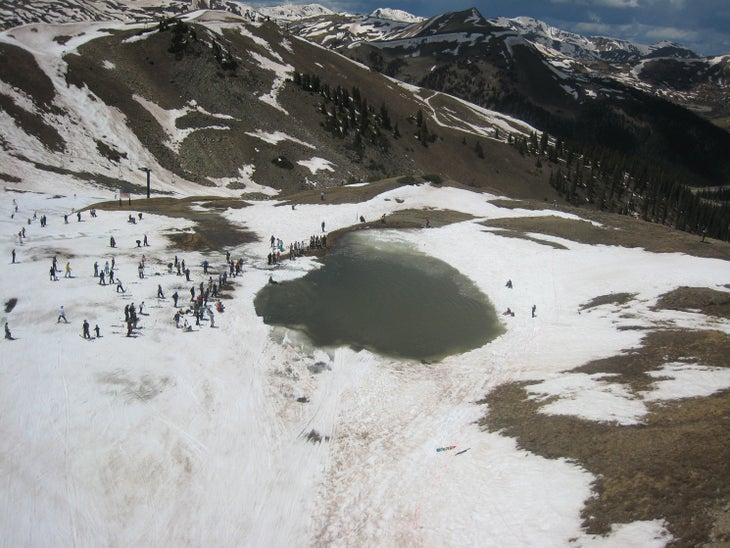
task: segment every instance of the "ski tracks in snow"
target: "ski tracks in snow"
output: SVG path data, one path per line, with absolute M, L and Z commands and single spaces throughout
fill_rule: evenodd
M 359 373 L 348 389 L 343 391 L 337 415 L 337 434 L 331 441 L 328 472 L 321 489 L 321 510 L 315 518 L 314 544 L 375 545 L 421 545 L 428 536 L 427 528 L 431 522 L 432 499 L 449 490 L 451 467 L 457 451 L 467 448 L 464 428 L 473 429 L 478 409 L 474 404 L 475 375 L 452 359 L 433 365 L 394 362 L 387 365 L 368 363 L 366 352 L 355 354 L 349 350 L 348 368 Z M 455 451 L 436 452 L 437 447 L 458 445 Z M 404 493 L 418 493 L 415 497 L 404 497 Z

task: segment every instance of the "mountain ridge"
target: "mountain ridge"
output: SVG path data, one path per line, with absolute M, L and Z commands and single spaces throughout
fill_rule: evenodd
M 730 135 L 662 96 L 669 90 L 664 80 L 677 77 L 676 63 L 693 75 L 695 58 L 644 59 L 632 67 L 634 82 L 560 52 L 482 17 L 474 8 L 411 23 L 330 12 L 285 22 L 238 4 L 236 14 L 225 8 L 228 3 L 198 2 L 196 11 L 151 20 L 145 10 L 125 14 L 132 19 L 68 24 L 26 24 L 0 33 L 0 101 L 5 117 L 3 180 L 10 181 L 52 173 L 69 181 L 83 181 L 117 192 L 140 191 L 140 167 L 150 168 L 156 175 L 156 192 L 174 193 L 183 185 L 201 185 L 205 191 L 225 194 L 289 192 L 356 181 L 400 177 L 455 181 L 515 197 L 566 201 L 694 228 L 700 222 L 722 232 L 728 225 L 699 197 L 686 196 L 687 183 L 714 189 L 730 182 L 730 160 L 723 155 Z M 623 169 L 629 194 L 615 191 L 612 173 Z M 641 87 L 636 80 L 653 77 L 656 92 Z M 171 1 L 164 8 L 175 10 L 188 3 Z

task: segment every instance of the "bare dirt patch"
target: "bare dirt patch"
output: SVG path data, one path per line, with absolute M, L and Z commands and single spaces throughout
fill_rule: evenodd
M 396 178 L 392 178 L 374 182 L 364 183 L 346 184 L 325 189 L 311 189 L 287 195 L 286 200 L 279 205 L 286 206 L 295 206 L 299 204 L 312 204 L 316 203 L 329 204 L 357 203 L 370 200 L 378 195 L 403 185 Z
M 536 237 L 523 232 L 519 232 L 510 230 L 497 229 L 499 230 L 490 230 L 489 232 L 503 237 L 512 238 L 529 241 L 548 246 L 560 250 L 567 250 L 568 248 L 560 243 Z
M 99 203 L 88 206 L 87 209 L 127 211 L 135 217 L 139 212 L 157 214 L 175 218 L 185 218 L 195 222 L 195 229 L 191 232 L 176 232 L 165 234 L 175 247 L 183 251 L 219 251 L 258 240 L 256 235 L 233 224 L 218 213 L 230 208 L 242 208 L 248 205 L 244 200 L 228 198 L 200 196 L 179 199 L 165 197 L 136 200 L 129 202 L 125 200 Z
M 667 309 L 693 312 L 697 311 L 706 315 L 730 319 L 730 292 L 719 291 L 708 288 L 702 288 L 682 287 L 662 296 L 655 307 L 658 309 Z
M 548 458 L 567 458 L 577 463 L 596 476 L 593 488 L 596 496 L 587 500 L 582 514 L 584 528 L 590 534 L 608 534 L 612 524 L 628 523 L 638 520 L 664 520 L 675 539 L 673 546 L 699 546 L 709 542 L 730 542 L 730 530 L 716 526 L 719 516 L 726 515 L 730 498 L 728 464 L 730 453 L 726 436 L 730 395 L 727 391 L 711 397 L 672 402 L 662 406 L 654 406 L 644 425 L 621 427 L 591 422 L 572 417 L 542 415 L 538 412 L 543 403 L 528 399 L 524 384 L 514 384 L 502 387 L 484 400 L 490 410 L 482 425 L 492 431 L 502 431 L 505 435 L 517 438 L 521 448 Z
M 624 305 L 634 300 L 635 294 L 627 293 L 613 293 L 596 297 L 587 302 L 580 305 L 580 310 L 586 310 L 600 306 L 610 304 L 618 306 Z
M 550 401 L 529 399 L 527 389 L 530 383 L 508 383 L 495 389 L 483 400 L 488 410 L 480 424 L 485 428 L 515 438 L 521 448 L 548 458 L 565 458 L 575 462 L 596 476 L 593 487 L 596 496 L 587 500 L 582 514 L 586 531 L 595 534 L 608 534 L 612 524 L 655 519 L 664 520 L 675 539 L 671 544 L 675 546 L 698 546 L 710 542 L 729 542 L 728 514 L 730 510 L 730 438 L 727 434 L 730 421 L 730 390 L 721 391 L 711 396 L 649 404 L 649 413 L 641 425 L 629 426 L 594 422 L 574 417 L 546 415 L 538 411 Z M 624 383 L 634 392 L 648 389 L 656 379 L 646 374 L 670 362 L 698 363 L 706 366 L 729 367 L 730 335 L 716 331 L 660 331 L 648 334 L 639 350 L 626 352 L 614 357 L 588 363 L 575 371 L 593 374 L 600 373 L 616 375 L 611 381 Z
M 645 248 L 647 251 L 665 253 L 684 253 L 698 257 L 715 258 L 730 260 L 730 243 L 721 241 L 708 239 L 703 242 L 700 236 L 678 230 L 668 227 L 614 214 L 592 210 L 561 206 L 559 210 L 569 212 L 588 220 L 579 220 L 553 216 L 547 216 L 494 219 L 483 223 L 486 227 L 499 228 L 517 233 L 538 233 L 566 239 L 574 242 L 592 245 L 602 245 Z M 541 202 L 511 202 L 499 202 L 500 207 L 542 209 Z

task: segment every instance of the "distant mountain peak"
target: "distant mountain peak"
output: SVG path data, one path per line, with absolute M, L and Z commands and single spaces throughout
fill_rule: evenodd
M 386 8 L 378 8 L 370 13 L 368 17 L 407 23 L 415 23 L 423 21 L 423 17 L 416 16 L 405 11 L 396 9 Z
M 276 19 L 290 21 L 305 19 L 312 17 L 332 15 L 336 13 L 328 8 L 316 3 L 310 4 L 285 4 L 276 6 L 264 7 L 259 7 L 255 8 L 260 14 Z
M 543 21 L 529 17 L 522 16 L 513 18 L 499 17 L 492 22 L 517 32 L 529 41 L 542 45 L 569 57 L 577 59 L 617 62 L 638 61 L 642 59 L 659 57 L 692 58 L 698 57 L 694 52 L 678 44 L 667 41 L 663 41 L 651 46 L 627 40 L 602 36 L 587 36 L 567 31 L 554 27 Z

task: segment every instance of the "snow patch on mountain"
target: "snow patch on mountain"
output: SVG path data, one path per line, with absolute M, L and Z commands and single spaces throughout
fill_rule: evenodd
M 334 171 L 332 162 L 323 158 L 319 157 L 310 158 L 312 159 L 299 161 L 296 163 L 308 169 L 309 169 L 312 175 L 316 175 L 320 171 Z
M 336 12 L 319 4 L 313 4 L 300 5 L 296 4 L 288 4 L 276 6 L 255 8 L 259 13 L 272 19 L 287 21 L 298 20 L 322 16 L 334 15 Z
M 409 23 L 417 23 L 425 20 L 425 18 L 414 15 L 402 10 L 387 8 L 378 8 L 370 13 L 367 17 Z

